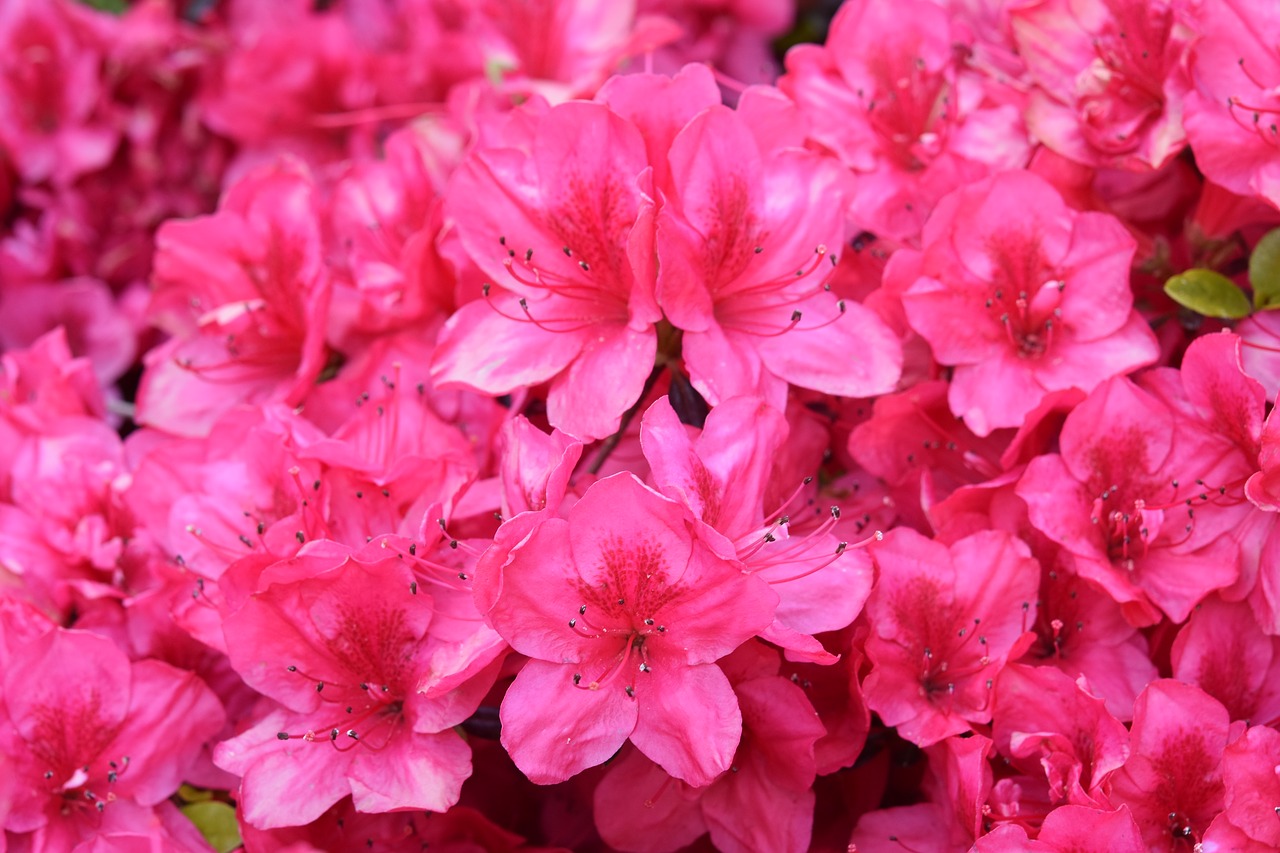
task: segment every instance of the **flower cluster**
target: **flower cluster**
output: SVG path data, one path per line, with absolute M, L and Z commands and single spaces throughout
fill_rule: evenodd
M 1280 848 L 1280 151 L 1280 5 L 1258 0 L 846 0 L 814 43 L 814 21 L 783 0 L 94 0 L 0 0 L 0 764 L 0 851 L 273 850 L 888 851 L 1268 851 Z

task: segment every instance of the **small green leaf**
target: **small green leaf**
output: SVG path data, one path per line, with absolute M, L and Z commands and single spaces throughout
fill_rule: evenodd
M 127 10 L 128 6 L 126 0 L 80 0 L 83 4 L 100 11 L 115 15 L 121 15 Z
M 1254 305 L 1260 309 L 1271 309 L 1280 308 L 1280 228 L 1268 233 L 1257 243 L 1249 262 L 1249 280 L 1254 292 Z
M 178 789 L 178 798 L 185 803 L 198 803 L 213 799 L 213 791 L 207 791 L 203 788 L 199 788 L 183 783 Z
M 242 844 L 238 829 L 234 808 L 223 802 L 210 800 L 190 803 L 181 807 L 181 811 L 187 816 L 210 844 L 220 853 L 228 853 Z
M 503 83 L 504 78 L 508 72 L 515 70 L 517 66 L 505 59 L 501 58 L 487 58 L 484 64 L 484 73 L 490 84 L 495 87 L 500 87 Z
M 1252 309 L 1248 298 L 1240 287 L 1221 274 L 1207 269 L 1192 269 L 1170 278 L 1166 283 L 1164 289 L 1167 295 L 1179 304 L 1204 316 L 1225 319 L 1238 319 L 1249 316 Z

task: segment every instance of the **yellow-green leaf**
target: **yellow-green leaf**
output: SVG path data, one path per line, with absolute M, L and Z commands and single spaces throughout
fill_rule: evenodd
M 211 800 L 213 797 L 213 792 L 208 790 L 194 787 L 184 783 L 180 787 L 177 793 L 178 797 L 185 803 Z
M 1250 258 L 1249 267 L 1249 280 L 1254 292 L 1254 305 L 1260 309 L 1271 309 L 1280 308 L 1280 229 L 1276 229 L 1265 235 L 1257 244 Z
M 1225 319 L 1239 319 L 1248 316 L 1252 311 L 1249 299 L 1241 288 L 1220 273 L 1206 269 L 1193 269 L 1172 277 L 1165 283 L 1164 291 L 1177 303 L 1203 316 Z
M 228 853 L 240 846 L 242 842 L 239 833 L 234 809 L 225 802 L 210 800 L 190 803 L 181 807 L 181 811 L 187 816 L 210 844 L 220 853 Z

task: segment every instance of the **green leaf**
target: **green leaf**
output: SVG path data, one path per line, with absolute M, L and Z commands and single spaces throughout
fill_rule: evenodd
M 1257 243 L 1249 262 L 1249 280 L 1254 292 L 1254 305 L 1260 309 L 1271 309 L 1280 308 L 1280 228 L 1268 233 Z
M 196 788 L 184 783 L 178 787 L 178 798 L 185 803 L 197 803 L 213 799 L 213 791 L 207 791 L 203 788 Z
M 126 0 L 80 0 L 83 4 L 99 11 L 115 15 L 121 15 L 127 10 L 128 6 Z
M 242 844 L 238 829 L 234 808 L 223 802 L 210 800 L 190 803 L 181 807 L 181 811 L 187 816 L 210 844 L 220 853 L 228 853 Z
M 1238 319 L 1249 316 L 1252 309 L 1248 298 L 1242 289 L 1220 273 L 1206 269 L 1192 269 L 1170 278 L 1166 283 L 1164 289 L 1167 295 L 1179 304 L 1203 316 L 1224 319 Z
M 498 58 L 487 58 L 484 64 L 484 73 L 490 84 L 495 87 L 500 87 L 507 73 L 516 69 L 516 66 L 504 59 Z

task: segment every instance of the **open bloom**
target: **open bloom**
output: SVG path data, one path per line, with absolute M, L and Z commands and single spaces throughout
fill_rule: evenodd
M 1030 130 L 1055 151 L 1076 162 L 1141 171 L 1159 168 L 1186 145 L 1181 122 L 1182 103 L 1176 92 L 1177 68 L 1190 35 L 1175 23 L 1173 4 L 1166 0 L 1039 0 L 1017 6 L 1010 14 L 1014 37 L 1036 87 L 1029 96 L 1027 119 Z
M 884 277 L 909 283 L 902 302 L 911 326 L 928 341 L 938 362 L 956 367 L 949 391 L 950 409 L 980 436 L 1000 427 L 1016 427 L 1050 392 L 1072 388 L 1089 391 L 1106 378 L 1150 364 L 1159 355 L 1154 335 L 1134 308 L 1127 272 L 1136 244 L 1118 219 L 1102 213 L 1073 211 L 1045 180 L 1029 172 L 1009 172 L 961 189 L 941 200 L 924 229 L 922 252 L 903 250 L 893 255 Z
M 0 818 L 0 826 L 20 849 L 69 850 L 97 836 L 141 834 L 160 841 L 158 820 L 204 746 L 224 726 L 224 710 L 213 692 L 195 675 L 155 660 L 132 662 L 109 640 L 89 633 L 55 628 L 15 646 L 7 658 L 0 726 L 0 758 L 16 781 Z M 28 832 L 29 849 L 14 837 Z M 11 634 L 0 641 L 18 640 Z
M 186 435 L 206 435 L 217 417 L 239 403 L 282 401 L 293 407 L 301 403 L 324 367 L 326 326 L 331 289 L 328 271 L 322 262 L 318 216 L 312 179 L 295 161 L 283 162 L 254 172 L 230 187 L 216 214 L 190 220 L 168 222 L 158 234 L 154 292 L 150 309 L 153 321 L 174 337 L 149 352 L 138 398 L 138 420 L 143 423 Z
M 834 248 L 843 244 L 843 209 L 847 177 L 836 161 L 797 147 L 795 141 L 776 133 L 774 122 L 799 122 L 794 110 L 774 115 L 765 98 L 745 96 L 738 112 L 714 105 L 697 114 L 674 138 L 668 155 L 669 183 L 657 221 L 657 299 L 673 325 L 683 330 L 683 356 L 694 387 L 713 405 L 736 395 L 757 395 L 779 409 L 785 407 L 787 383 L 832 394 L 865 397 L 892 390 L 901 374 L 902 355 L 898 340 L 876 314 L 858 304 L 835 299 L 827 283 L 836 259 Z
M 264 575 L 264 588 L 224 622 L 230 661 L 247 683 L 279 704 L 254 720 L 251 728 L 218 746 L 213 756 L 219 766 L 242 777 L 240 798 L 245 820 L 260 828 L 309 824 L 346 795 L 352 795 L 357 811 L 376 812 L 410 809 L 445 811 L 456 802 L 462 782 L 470 773 L 470 752 L 451 729 L 474 710 L 488 684 L 475 691 L 459 691 L 452 702 L 434 700 L 418 692 L 419 682 L 427 675 L 433 646 L 428 635 L 435 614 L 431 597 L 420 591 L 404 558 L 371 559 L 365 554 L 350 556 L 342 548 L 322 543 L 297 559 L 272 566 Z
M 446 198 L 446 215 L 455 221 L 464 250 L 487 277 L 483 298 L 463 306 L 445 325 L 432 368 L 432 379 L 442 388 L 451 384 L 500 395 L 550 380 L 547 415 L 554 426 L 583 439 L 596 439 L 616 431 L 622 413 L 639 398 L 658 347 L 653 325 L 660 317 L 652 292 L 652 202 L 642 192 L 640 176 L 648 167 L 643 139 L 634 125 L 601 104 L 572 102 L 537 115 L 532 109 L 514 116 L 504 145 L 478 148 L 456 172 Z
M 741 713 L 728 679 L 714 663 L 770 624 L 778 598 L 762 580 L 746 573 L 726 540 L 696 520 L 683 505 L 663 497 L 624 472 L 595 483 L 561 520 L 527 513 L 514 519 L 476 569 L 477 600 L 491 603 L 486 615 L 494 627 L 516 650 L 532 658 L 520 672 L 501 705 L 502 742 L 517 765 L 533 781 L 544 784 L 561 781 L 609 758 L 628 740 L 671 775 L 700 787 L 728 768 L 743 732 Z
M 872 548 L 881 578 L 866 607 L 874 630 L 866 646 L 873 668 L 865 683 L 867 703 L 886 724 L 896 726 L 903 737 L 925 747 L 969 729 L 969 723 L 990 721 L 992 683 L 1007 659 L 1019 657 L 1034 638 L 1027 630 L 1034 621 L 1039 570 L 1026 545 L 1003 531 L 981 531 L 948 546 L 901 527 Z

